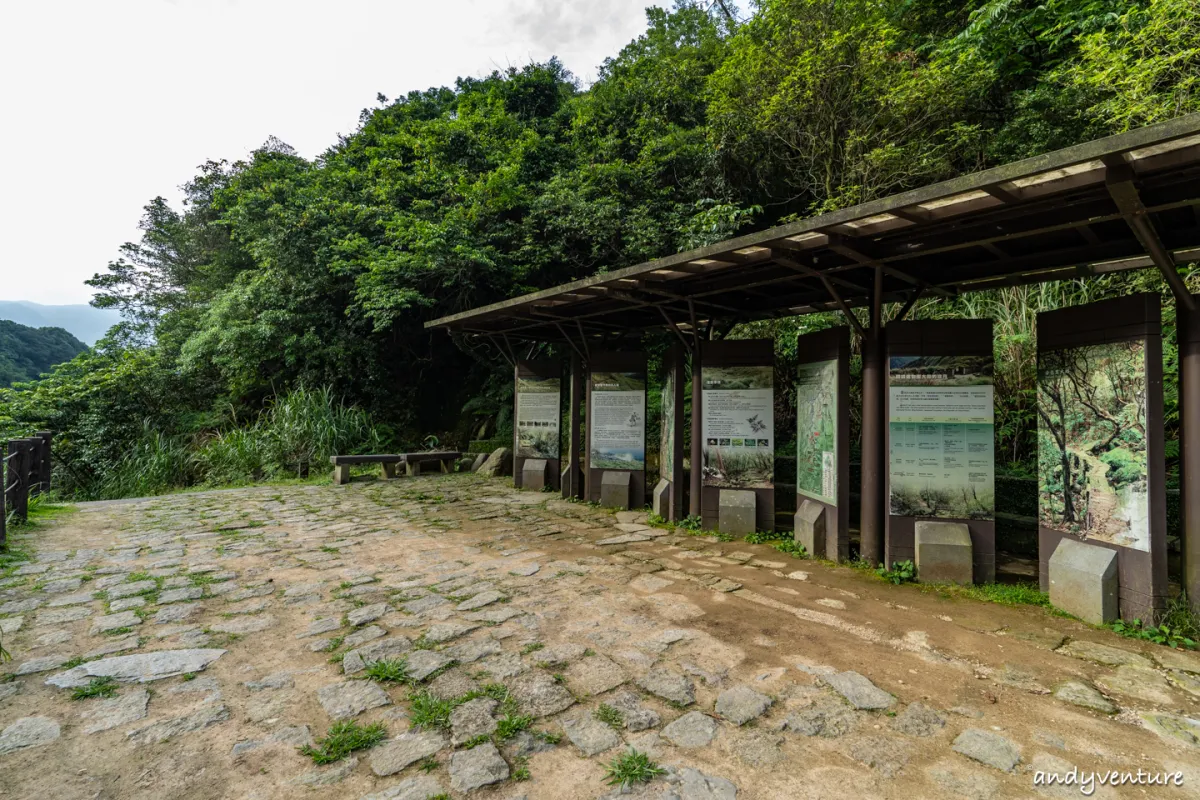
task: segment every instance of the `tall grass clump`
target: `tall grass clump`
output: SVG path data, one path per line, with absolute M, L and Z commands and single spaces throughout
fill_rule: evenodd
M 366 411 L 342 403 L 329 386 L 316 389 L 300 387 L 277 398 L 251 425 L 219 432 L 207 438 L 195 453 L 195 463 L 205 482 L 213 485 L 251 482 L 264 479 L 288 477 L 306 478 L 312 469 L 327 464 L 331 455 L 381 451 L 390 438 L 382 428 L 374 423 Z
M 311 467 L 327 460 L 330 455 L 358 452 L 379 451 L 386 438 L 364 410 L 344 405 L 335 397 L 331 388 L 327 386 L 319 389 L 297 388 L 277 399 L 260 420 L 263 445 L 269 455 L 268 466 L 277 473 L 306 477 Z
M 187 439 L 181 436 L 172 436 L 146 426 L 142 435 L 100 480 L 97 494 L 102 498 L 115 498 L 149 496 L 165 492 L 194 482 L 195 475 Z
M 330 387 L 314 389 L 300 387 L 276 398 L 250 424 L 190 435 L 169 435 L 147 425 L 140 439 L 110 468 L 89 495 L 99 498 L 148 496 L 198 484 L 213 486 L 246 484 L 264 480 L 307 477 L 314 468 L 321 470 L 331 455 L 377 452 L 384 450 L 392 438 L 387 430 L 373 422 L 365 410 L 343 404 Z

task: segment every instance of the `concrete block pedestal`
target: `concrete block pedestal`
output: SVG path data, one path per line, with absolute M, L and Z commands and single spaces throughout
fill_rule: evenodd
M 1118 591 L 1118 555 L 1115 550 L 1064 538 L 1058 544 L 1049 560 L 1049 592 L 1051 605 L 1092 624 L 1099 625 L 1114 621 L 1119 616 Z
M 918 581 L 925 583 L 953 583 L 968 585 L 973 582 L 973 547 L 968 526 L 964 523 L 955 523 L 920 520 L 915 523 L 915 563 Z
M 652 509 L 653 513 L 664 519 L 668 519 L 670 515 L 670 496 L 672 484 L 665 479 L 660 479 L 653 490 L 652 503 Z
M 526 458 L 522 465 L 522 488 L 531 491 L 542 491 L 547 484 L 548 461 L 544 459 L 536 459 Z
M 794 516 L 794 542 L 804 546 L 810 557 L 819 558 L 826 557 L 826 516 L 824 506 L 817 502 L 805 499 L 801 504 Z
M 631 473 L 627 471 L 604 471 L 601 481 L 600 504 L 605 507 L 626 510 L 631 509 L 630 500 L 632 481 Z
M 756 532 L 756 495 L 753 491 L 721 489 L 719 499 L 718 528 L 720 532 L 736 536 L 742 536 Z

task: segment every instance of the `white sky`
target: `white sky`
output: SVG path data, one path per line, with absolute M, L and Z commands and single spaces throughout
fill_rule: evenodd
M 393 98 L 412 90 L 452 84 L 456 76 L 484 76 L 494 69 L 557 57 L 582 80 L 593 80 L 600 63 L 645 30 L 645 6 L 668 4 L 663 0 L 392 0 L 4 0 L 0 14 L 0 145 L 6 162 L 0 181 L 0 299 L 56 304 L 86 302 L 92 294 L 82 282 L 117 257 L 119 244 L 137 238 L 142 206 L 158 194 L 179 206 L 178 189 L 207 158 L 241 159 L 273 134 L 310 158 L 355 129 L 360 109 L 376 105 L 377 92 Z

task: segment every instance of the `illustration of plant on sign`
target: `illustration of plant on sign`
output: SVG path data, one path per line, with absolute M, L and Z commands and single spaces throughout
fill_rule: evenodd
M 765 430 L 766 426 L 765 422 L 760 419 L 758 414 L 756 414 L 747 419 L 747 421 L 753 433 L 759 433 Z

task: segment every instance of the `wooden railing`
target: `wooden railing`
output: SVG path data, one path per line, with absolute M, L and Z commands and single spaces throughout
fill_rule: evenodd
M 30 497 L 48 492 L 51 485 L 52 461 L 51 457 L 52 435 L 50 431 L 40 431 L 33 437 L 9 440 L 4 450 L 3 467 L 0 471 L 0 483 L 3 487 L 3 507 L 0 511 L 0 547 L 6 543 L 8 520 L 22 522 L 27 521 Z

